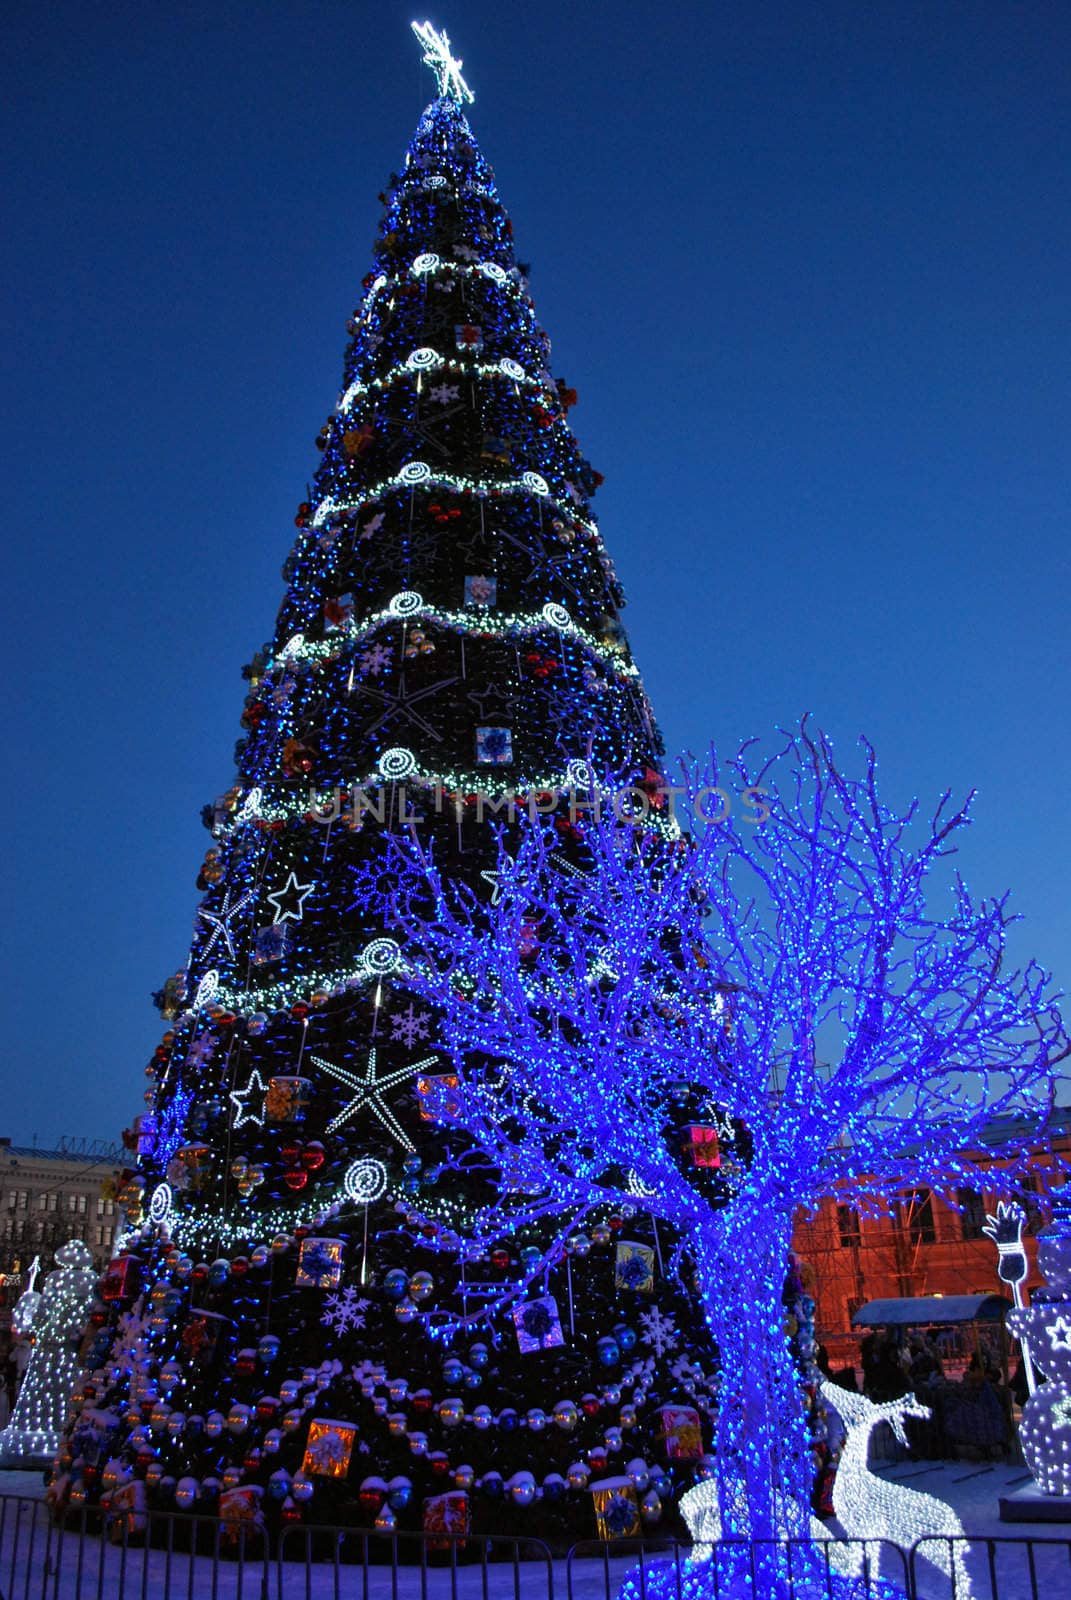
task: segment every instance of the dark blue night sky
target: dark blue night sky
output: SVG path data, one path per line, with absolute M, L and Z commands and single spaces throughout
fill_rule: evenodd
M 596 507 L 628 594 L 631 639 L 671 749 L 765 733 L 810 709 L 843 749 L 864 729 L 877 746 L 890 799 L 981 789 L 963 867 L 975 891 L 1011 889 L 1028 919 L 1017 941 L 1069 980 L 1068 594 L 1071 14 L 1064 3 L 791 0 L 659 6 L 453 0 L 428 15 L 449 33 L 478 97 L 470 118 L 498 179 L 559 372 L 581 393 L 571 418 L 584 451 L 607 477 Z M 1 105 L 9 207 L 3 230 L 8 652 L 4 998 L 7 1097 L 0 1132 L 48 1141 L 65 1132 L 112 1136 L 142 1106 L 143 1066 L 161 1031 L 148 995 L 185 959 L 204 848 L 199 808 L 228 785 L 244 687 L 238 670 L 272 629 L 296 505 L 317 461 L 314 438 L 337 397 L 347 321 L 369 262 L 381 187 L 402 156 L 434 83 L 409 32 L 410 7 L 339 0 L 56 4 L 7 8 Z

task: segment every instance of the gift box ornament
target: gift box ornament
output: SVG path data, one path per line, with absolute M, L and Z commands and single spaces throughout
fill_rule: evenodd
M 186 1175 L 185 1189 L 191 1193 L 196 1193 L 207 1187 L 210 1176 L 210 1147 L 204 1142 L 191 1142 L 181 1146 L 176 1152 L 175 1158 L 180 1164 Z
M 550 1294 L 522 1303 L 514 1308 L 513 1315 L 520 1353 L 526 1354 L 565 1344 L 564 1337 L 556 1300 Z
M 591 1484 L 598 1539 L 608 1541 L 637 1537 L 641 1530 L 638 1497 L 634 1484 L 625 1476 L 599 1480 Z
M 488 462 L 509 467 L 511 463 L 512 454 L 510 441 L 498 435 L 490 434 L 484 434 L 481 450 L 481 460 Z
M 442 1122 L 454 1120 L 460 1112 L 460 1100 L 455 1092 L 459 1085 L 458 1075 L 453 1073 L 435 1075 L 419 1075 L 416 1080 L 416 1092 L 420 1105 L 421 1119 L 425 1121 Z
M 259 1485 L 245 1485 L 225 1490 L 219 1497 L 219 1514 L 223 1527 L 223 1539 L 228 1545 L 249 1548 L 251 1540 L 262 1533 L 265 1526 L 261 1503 L 263 1488 Z
M 135 1119 L 135 1125 L 137 1140 L 137 1155 L 142 1156 L 151 1156 L 155 1147 L 157 1127 L 156 1117 L 151 1113 L 145 1113 Z
M 307 1475 L 319 1475 L 344 1479 L 348 1473 L 357 1431 L 353 1423 L 315 1417 L 311 1422 L 301 1470 Z
M 717 1169 L 721 1164 L 717 1128 L 705 1125 L 688 1125 L 685 1131 L 688 1140 L 687 1149 L 692 1165 L 698 1168 Z
M 147 1526 L 147 1492 L 145 1482 L 140 1479 L 132 1479 L 121 1484 L 112 1491 L 108 1505 L 108 1535 L 112 1543 L 121 1544 L 144 1534 Z
M 311 1080 L 305 1077 L 290 1075 L 280 1075 L 269 1078 L 264 1109 L 268 1120 L 280 1122 L 299 1122 L 304 1120 L 311 1098 Z
M 187 1356 L 202 1365 L 210 1364 L 222 1348 L 224 1337 L 232 1327 L 231 1320 L 219 1313 L 198 1309 L 191 1312 L 182 1333 L 180 1342 Z
M 342 1269 L 343 1241 L 338 1239 L 307 1237 L 301 1243 L 295 1281 L 296 1286 L 323 1289 L 335 1289 L 339 1285 Z
M 326 628 L 330 631 L 342 628 L 351 619 L 354 607 L 353 596 L 350 592 L 336 596 L 330 597 L 325 601 L 323 610 Z
M 464 582 L 464 603 L 466 607 L 489 608 L 496 604 L 497 596 L 497 580 L 494 576 L 466 575 Z
M 703 1453 L 700 1416 L 697 1410 L 691 1407 L 667 1405 L 659 1408 L 660 1430 L 666 1455 L 669 1460 L 690 1461 L 699 1459 Z
M 454 1537 L 467 1535 L 471 1528 L 471 1513 L 468 1493 L 456 1490 L 425 1499 L 423 1503 L 423 1533 L 428 1534 L 446 1534 Z M 443 1540 L 429 1542 L 427 1549 L 445 1550 L 450 1548 L 450 1542 Z
M 621 1240 L 617 1243 L 615 1262 L 615 1288 L 643 1294 L 653 1294 L 655 1285 L 655 1254 L 652 1247 L 632 1241 Z
M 122 1255 L 116 1257 L 109 1263 L 99 1286 L 100 1297 L 106 1301 L 121 1301 L 131 1299 L 140 1291 L 141 1273 L 140 1264 L 134 1257 Z
M 289 922 L 281 922 L 272 924 L 257 931 L 252 954 L 253 965 L 268 965 L 280 961 L 286 953 Z
M 502 727 L 481 726 L 476 729 L 475 749 L 477 762 L 486 765 L 506 765 L 511 763 L 513 759 L 511 729 Z

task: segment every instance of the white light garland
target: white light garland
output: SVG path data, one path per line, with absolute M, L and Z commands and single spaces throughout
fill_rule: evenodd
M 514 383 L 523 385 L 546 395 L 553 403 L 557 403 L 558 397 L 552 385 L 544 379 L 528 376 L 521 364 L 511 358 L 506 358 L 490 363 L 477 363 L 460 359 L 460 353 L 441 358 L 441 365 L 452 373 L 479 380 L 503 377 Z M 356 379 L 341 395 L 336 408 L 339 414 L 347 414 L 359 400 L 372 393 L 385 391 L 399 382 L 413 377 L 413 369 L 403 360 L 382 376 L 364 383 Z
M 290 652 L 289 659 L 316 660 L 335 659 L 340 642 L 362 643 L 386 623 L 396 618 L 417 619 L 463 633 L 476 633 L 485 638 L 494 633 L 506 638 L 525 637 L 549 626 L 573 639 L 589 654 L 611 669 L 619 679 L 634 681 L 639 679 L 639 670 L 620 650 L 597 639 L 573 619 L 566 608 L 551 601 L 537 613 L 509 613 L 481 608 L 476 616 L 470 611 L 450 611 L 428 603 L 416 591 L 404 591 L 392 599 L 385 610 L 357 619 L 351 618 L 320 641 L 303 641 L 300 647 Z
M 358 499 L 337 501 L 330 497 L 321 502 L 311 520 L 314 528 L 322 527 L 334 513 L 358 512 L 393 491 L 422 484 L 436 488 L 471 494 L 481 499 L 502 498 L 507 496 L 536 494 L 543 498 L 566 520 L 585 529 L 597 541 L 599 536 L 595 524 L 580 514 L 575 506 L 555 499 L 545 479 L 538 473 L 527 471 L 518 478 L 495 480 L 477 479 L 451 473 L 435 472 L 424 462 L 411 462 L 402 467 L 397 474 L 372 486 Z

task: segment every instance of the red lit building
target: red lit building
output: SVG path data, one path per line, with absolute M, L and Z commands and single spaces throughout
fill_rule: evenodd
M 797 1219 L 793 1247 L 814 1272 L 817 1338 L 827 1347 L 833 1367 L 857 1363 L 859 1336 L 851 1330 L 851 1315 L 862 1305 L 875 1299 L 1008 1292 L 996 1276 L 996 1248 L 983 1232 L 987 1212 L 993 1211 L 997 1197 L 960 1187 L 955 1206 L 922 1188 L 901 1196 L 888 1217 L 864 1219 L 849 1205 L 825 1201 L 816 1216 Z M 1048 1221 L 1047 1194 L 1065 1181 L 1058 1160 L 1071 1161 L 1071 1110 L 1070 1106 L 1055 1112 L 1050 1152 L 1039 1152 L 1030 1179 L 1019 1194 L 1029 1219 L 1023 1237 L 1031 1270 L 1025 1286 L 1027 1293 L 1043 1281 L 1036 1268 L 1036 1233 Z M 1000 1125 L 1000 1142 L 1008 1140 L 1009 1125 Z

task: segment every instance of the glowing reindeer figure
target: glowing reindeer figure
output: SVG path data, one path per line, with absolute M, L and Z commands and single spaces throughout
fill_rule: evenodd
M 937 1536 L 925 1549 L 926 1560 L 949 1576 L 951 1600 L 974 1600 L 961 1543 L 942 1544 L 942 1540 L 962 1541 L 966 1533 L 952 1507 L 931 1495 L 880 1478 L 868 1469 L 868 1450 L 871 1431 L 879 1424 L 887 1421 L 899 1443 L 907 1448 L 909 1444 L 903 1425 L 906 1417 L 929 1419 L 932 1411 L 911 1395 L 881 1404 L 825 1381 L 821 1385 L 822 1398 L 842 1417 L 847 1435 L 834 1481 L 833 1506 L 835 1515 L 850 1539 L 886 1539 L 906 1552 L 922 1537 Z

